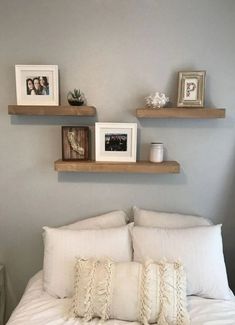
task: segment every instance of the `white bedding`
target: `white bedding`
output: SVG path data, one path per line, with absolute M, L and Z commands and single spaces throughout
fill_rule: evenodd
M 58 325 L 62 324 L 69 325 L 82 325 L 82 322 L 77 319 L 66 319 L 66 314 L 72 299 L 57 299 L 48 295 L 47 293 L 42 290 L 42 272 L 39 272 L 30 280 L 23 296 L 19 304 L 13 313 L 7 325 L 42 325 L 49 324 Z M 210 325 L 235 325 L 235 301 L 229 301 L 213 300 L 196 297 L 189 297 L 188 304 L 192 325 L 203 325 L 201 324 Z M 131 324 L 128 322 L 111 320 L 106 322 L 109 325 L 120 325 Z M 100 323 L 97 319 L 89 323 L 91 325 L 95 325 Z M 133 322 L 132 325 L 136 325 L 139 323 Z

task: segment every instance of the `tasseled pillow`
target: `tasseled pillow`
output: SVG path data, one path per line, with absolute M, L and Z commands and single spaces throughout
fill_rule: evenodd
M 89 321 L 93 318 L 97 317 L 103 320 L 112 319 L 116 319 L 128 321 L 138 321 L 144 325 L 154 323 L 161 325 L 186 325 L 190 324 L 189 317 L 186 306 L 186 284 L 185 273 L 183 267 L 180 263 L 174 263 L 145 261 L 145 263 L 131 262 L 116 263 L 109 259 L 100 260 L 96 259 L 77 259 L 75 269 L 75 288 L 70 315 L 74 317 L 83 317 L 85 321 Z

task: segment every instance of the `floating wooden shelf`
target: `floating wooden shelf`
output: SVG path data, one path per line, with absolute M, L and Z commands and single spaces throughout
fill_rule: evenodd
M 71 172 L 106 173 L 148 173 L 155 174 L 176 173 L 180 173 L 180 166 L 178 162 L 174 161 L 165 161 L 161 163 L 153 163 L 145 161 L 139 161 L 135 163 L 119 162 L 107 162 L 85 161 L 69 161 L 57 160 L 54 164 L 55 170 L 59 172 Z
M 220 118 L 224 118 L 225 116 L 225 109 L 203 108 L 166 108 L 156 109 L 140 108 L 136 110 L 136 116 L 140 118 L 182 118 L 201 119 Z
M 8 114 L 13 115 L 27 115 L 48 116 L 95 116 L 96 114 L 96 108 L 92 106 L 33 106 L 13 105 L 9 105 L 8 108 Z

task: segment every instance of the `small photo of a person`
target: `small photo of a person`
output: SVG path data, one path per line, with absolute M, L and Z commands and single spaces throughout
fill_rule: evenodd
M 48 78 L 45 76 L 41 76 L 37 77 L 28 77 L 26 80 L 27 95 L 49 95 L 49 87 Z
M 34 89 L 31 91 L 31 95 L 41 95 L 41 89 L 39 77 L 35 77 L 33 80 Z
M 31 78 L 27 78 L 26 82 L 27 90 L 27 95 L 31 95 L 32 90 L 34 89 L 33 83 L 33 79 Z
M 41 76 L 39 77 L 41 89 L 42 95 L 49 95 L 49 85 L 48 80 L 46 76 Z

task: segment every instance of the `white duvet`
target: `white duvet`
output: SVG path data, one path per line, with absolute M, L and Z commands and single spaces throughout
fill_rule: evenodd
M 79 319 L 67 319 L 66 316 L 71 300 L 69 299 L 55 299 L 42 290 L 42 272 L 39 272 L 30 280 L 23 296 L 19 304 L 13 313 L 7 325 L 56 325 L 64 324 L 67 325 L 78 325 L 83 324 Z M 189 297 L 188 302 L 188 307 L 190 314 L 192 325 L 197 325 L 201 324 L 210 325 L 235 325 L 235 301 L 229 301 L 213 300 L 196 297 Z M 131 324 L 136 325 L 140 323 L 132 323 L 114 320 L 106 321 L 106 325 L 120 325 Z M 89 323 L 91 325 L 101 324 L 97 319 Z

